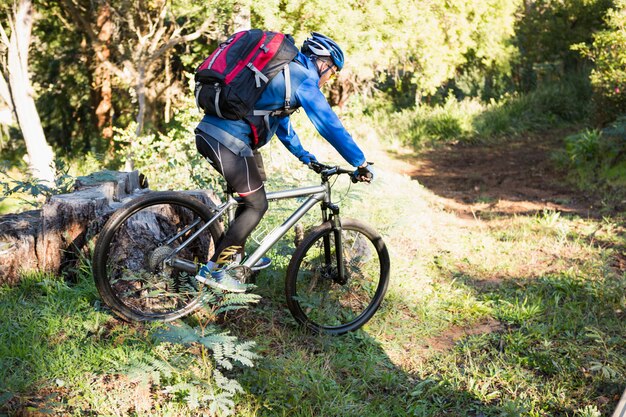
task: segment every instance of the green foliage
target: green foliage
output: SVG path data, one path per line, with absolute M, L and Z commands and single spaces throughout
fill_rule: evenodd
M 584 189 L 599 189 L 612 190 L 617 198 L 623 196 L 626 189 L 626 118 L 621 118 L 604 130 L 586 130 L 567 137 L 564 153 L 558 160 L 571 172 L 575 182 Z
M 222 189 L 221 177 L 210 166 L 196 150 L 195 137 L 192 133 L 198 120 L 197 111 L 190 108 L 186 111 L 179 111 L 166 133 L 157 132 L 135 137 L 135 124 L 131 123 L 126 129 L 116 129 L 115 141 L 120 145 L 119 155 L 123 158 L 129 155 L 133 158 L 135 168 L 147 177 L 150 188 L 159 190 L 178 189 L 211 188 L 218 191 Z
M 218 314 L 244 309 L 259 302 L 260 296 L 250 293 L 236 294 L 207 292 L 203 304 L 208 315 L 199 317 L 199 324 L 194 327 L 182 321 L 172 324 L 165 324 L 153 333 L 154 340 L 167 348 L 170 344 L 185 346 L 188 358 L 193 358 L 195 349 L 200 348 L 202 361 L 200 367 L 189 367 L 188 361 L 178 367 L 168 363 L 164 373 L 160 361 L 156 361 L 156 365 L 144 369 L 144 378 L 155 380 L 154 372 L 167 378 L 173 367 L 179 374 L 186 374 L 184 378 L 178 378 L 178 382 L 165 388 L 168 394 L 183 399 L 190 411 L 207 410 L 211 413 L 226 416 L 232 414 L 235 406 L 234 395 L 245 392 L 237 380 L 229 377 L 221 371 L 232 372 L 236 364 L 246 367 L 254 367 L 254 360 L 261 358 L 251 350 L 256 346 L 254 341 L 240 342 L 238 337 L 230 335 L 228 331 L 224 331 L 214 324 Z
M 516 52 L 509 41 L 513 35 L 515 11 L 520 2 L 494 0 L 486 1 L 468 0 L 452 3 L 428 3 L 417 1 L 392 1 L 383 2 L 372 0 L 355 4 L 343 3 L 328 5 L 322 0 L 318 2 L 305 2 L 307 7 L 299 7 L 299 1 L 288 7 L 295 15 L 286 16 L 286 22 L 305 22 L 300 28 L 296 23 L 294 28 L 306 32 L 313 30 L 324 31 L 335 37 L 347 50 L 347 68 L 365 88 L 373 82 L 383 87 L 392 99 L 405 106 L 411 107 L 420 102 L 423 96 L 433 95 L 442 84 L 455 76 L 457 69 L 464 65 L 468 68 L 477 68 L 506 73 L 510 71 L 509 61 Z M 405 99 L 398 101 L 398 94 L 403 95 Z
M 183 150 L 170 142 L 189 139 L 171 136 L 172 126 L 166 122 L 171 112 L 167 107 L 186 108 L 193 93 L 188 82 L 195 67 L 217 43 L 225 37 L 250 8 L 252 25 L 294 34 L 298 44 L 312 31 L 324 32 L 339 41 L 348 55 L 345 76 L 358 93 L 368 97 L 379 88 L 386 100 L 398 108 L 413 108 L 417 105 L 447 106 L 450 90 L 459 98 L 502 101 L 503 94 L 518 95 L 512 91 L 523 85 L 524 71 L 538 73 L 533 65 L 572 60 L 571 43 L 591 42 L 591 32 L 598 27 L 610 0 L 564 2 L 548 0 L 529 3 L 518 0 L 465 0 L 454 2 L 387 1 L 371 0 L 335 4 L 326 0 L 254 3 L 229 1 L 195 3 L 188 0 L 168 1 L 163 30 L 171 30 L 175 21 L 185 34 L 211 18 L 207 35 L 190 43 L 178 45 L 167 54 L 159 55 L 148 68 L 155 76 L 147 87 L 145 133 L 132 150 L 138 157 L 139 166 L 148 167 L 150 158 L 165 152 L 178 156 Z M 77 4 L 84 22 L 80 24 L 64 3 L 44 1 L 36 5 L 40 16 L 35 27 L 36 40 L 31 61 L 37 103 L 49 141 L 64 156 L 75 156 L 90 152 L 119 156 L 119 143 L 102 137 L 95 111 L 101 103 L 98 47 L 90 33 L 98 33 L 99 8 L 82 2 L 63 0 Z M 114 8 L 109 60 L 120 69 L 124 62 L 137 69 L 136 31 L 128 25 L 130 21 L 140 25 L 154 20 L 159 2 L 138 8 L 126 0 L 117 0 L 109 4 Z M 113 78 L 112 120 L 119 140 L 134 142 L 132 121 L 136 118 L 137 98 L 128 74 L 118 71 Z M 436 108 L 427 121 L 411 128 L 433 138 L 474 136 L 471 130 L 491 129 L 495 132 L 505 131 L 506 114 L 495 114 L 481 126 L 467 130 L 468 123 Z M 168 188 L 174 181 L 166 181 L 174 171 L 181 178 L 189 172 L 188 166 L 177 169 L 169 163 L 168 169 L 154 172 L 155 181 Z M 197 163 L 192 163 L 191 184 L 203 184 Z M 568 65 L 555 64 L 561 73 L 571 71 Z M 610 42 L 619 44 L 617 37 Z
M 40 208 L 47 199 L 54 195 L 68 193 L 73 189 L 76 178 L 69 174 L 69 167 L 64 161 L 57 159 L 55 162 L 55 181 L 53 185 L 31 176 L 27 176 L 23 179 L 14 178 L 10 173 L 8 167 L 0 168 L 0 173 L 5 179 L 5 181 L 0 181 L 0 202 L 11 197 L 16 199 L 28 206 L 36 208 Z
M 516 70 L 516 85 L 518 91 L 527 92 L 535 88 L 541 88 L 543 79 L 557 80 L 571 72 L 578 70 L 582 66 L 578 55 L 571 51 L 571 46 L 578 43 L 590 43 L 592 39 L 592 33 L 603 26 L 602 19 L 606 10 L 612 5 L 612 0 L 575 0 L 571 1 L 549 0 L 526 2 L 515 25 L 516 36 L 514 42 L 519 49 L 520 55 Z
M 458 101 L 450 95 L 443 105 L 427 106 L 394 112 L 383 109 L 370 110 L 382 137 L 398 140 L 402 143 L 411 145 L 417 148 L 440 142 L 461 141 L 475 141 L 488 140 L 502 136 L 544 129 L 555 126 L 584 122 L 588 113 L 588 107 L 580 104 L 587 102 L 590 93 L 588 84 L 579 77 L 557 83 L 549 84 L 542 88 L 527 94 L 509 94 L 485 104 L 476 99 L 466 99 Z
M 237 337 L 232 336 L 213 325 L 193 328 L 185 323 L 167 324 L 153 335 L 159 343 L 171 343 L 189 346 L 196 344 L 201 346 L 203 359 L 206 351 L 211 351 L 212 365 L 206 366 L 199 371 L 192 371 L 193 383 L 182 381 L 167 387 L 166 392 L 171 395 L 182 397 L 190 410 L 200 410 L 204 409 L 220 415 L 231 415 L 235 405 L 233 398 L 235 394 L 244 392 L 241 386 L 236 379 L 229 378 L 221 372 L 220 368 L 229 371 L 233 370 L 234 362 L 247 367 L 254 367 L 253 361 L 261 357 L 250 350 L 255 346 L 254 342 L 239 342 Z M 171 373 L 171 365 L 158 361 L 153 361 L 153 365 L 140 368 L 143 373 L 143 378 L 149 378 L 156 379 L 152 375 L 168 377 Z M 258 296 L 248 294 L 239 297 L 239 301 L 243 304 L 247 302 L 258 302 Z M 181 372 L 186 368 L 179 368 L 176 372 Z M 202 372 L 207 376 L 205 381 Z M 133 370 L 137 369 L 136 365 Z
M 626 43 L 626 0 L 617 0 L 613 8 L 606 14 L 606 24 L 607 28 L 594 34 L 592 45 L 579 44 L 574 47 L 595 64 L 591 72 L 591 81 L 594 91 L 595 116 L 597 121 L 602 124 L 614 121 L 617 117 L 626 113 L 626 51 L 624 47 Z
M 88 151 L 105 152 L 109 143 L 103 143 L 96 125 L 96 116 L 94 111 L 98 104 L 92 87 L 95 83 L 94 76 L 94 54 L 87 54 L 85 50 L 84 34 L 66 20 L 58 18 L 64 10 L 59 1 L 44 1 L 34 6 L 39 13 L 34 26 L 34 40 L 31 50 L 30 65 L 34 68 L 31 72 L 37 99 L 37 109 L 49 144 L 64 157 L 78 157 Z M 121 103 L 120 97 L 116 98 Z
M 512 134 L 549 128 L 568 124 L 584 122 L 588 115 L 588 102 L 590 93 L 587 83 L 579 78 L 571 78 L 563 81 L 549 84 L 527 94 L 517 94 L 507 95 L 497 102 L 493 101 L 489 104 L 484 112 L 478 115 L 475 121 L 475 126 L 480 136 L 490 137 L 505 134 Z

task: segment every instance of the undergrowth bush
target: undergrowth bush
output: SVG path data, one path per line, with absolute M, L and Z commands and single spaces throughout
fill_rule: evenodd
M 68 193 L 73 189 L 75 180 L 74 176 L 70 174 L 70 166 L 62 160 L 58 159 L 55 162 L 55 179 L 53 185 L 47 182 L 27 174 L 22 174 L 14 175 L 7 165 L 4 167 L 0 166 L 0 204 L 7 200 L 13 200 L 18 204 L 11 204 L 7 205 L 8 211 L 17 212 L 27 209 L 39 208 L 53 195 Z M 4 212 L 3 207 L 0 205 L 0 215 Z
M 610 126 L 602 130 L 596 130 L 589 129 L 567 137 L 566 140 L 564 153 L 558 158 L 565 167 L 570 170 L 571 174 L 578 186 L 584 189 L 603 189 L 609 191 L 616 192 L 620 195 L 626 195 L 626 117 L 622 117 Z
M 591 83 L 593 87 L 594 117 L 597 123 L 602 124 L 613 121 L 622 114 L 626 113 L 626 50 L 624 46 L 626 42 L 626 0 L 617 0 L 614 8 L 609 10 L 605 18 L 607 26 L 605 30 L 599 31 L 593 35 L 593 45 L 580 44 L 573 46 L 585 57 L 594 62 L 594 68 L 591 73 Z
M 122 144 L 119 154 L 122 158 L 129 154 L 133 158 L 134 168 L 145 175 L 151 188 L 161 190 L 207 188 L 218 190 L 223 188 L 218 177 L 207 175 L 210 166 L 196 150 L 195 142 L 194 129 L 200 118 L 196 110 L 186 109 L 177 113 L 175 121 L 171 123 L 165 133 L 158 132 L 145 134 L 139 137 L 135 136 L 136 125 L 132 123 L 125 129 L 116 129 L 115 140 Z
M 526 95 L 514 94 L 505 95 L 499 100 L 492 100 L 488 103 L 483 103 L 475 99 L 466 99 L 460 102 L 450 96 L 443 105 L 427 106 L 395 112 L 377 110 L 372 113 L 382 137 L 398 140 L 402 143 L 416 148 L 453 141 L 480 141 L 489 140 L 502 136 L 544 129 L 565 124 L 583 121 L 587 117 L 591 92 L 588 82 L 579 75 L 558 83 L 547 84 Z

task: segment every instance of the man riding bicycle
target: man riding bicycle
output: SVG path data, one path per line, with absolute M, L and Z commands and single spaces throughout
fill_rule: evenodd
M 232 292 L 245 292 L 246 286 L 227 274 L 225 267 L 234 254 L 243 252 L 246 240 L 260 221 L 267 210 L 268 204 L 263 183 L 265 179 L 262 160 L 257 149 L 267 143 L 275 134 L 291 153 L 306 165 L 317 161 L 314 155 L 304 149 L 287 116 L 272 114 L 284 106 L 287 85 L 285 73 L 281 72 L 272 79 L 256 103 L 255 114 L 264 114 L 261 121 L 268 128 L 266 134 L 253 149 L 250 137 L 252 127 L 246 121 L 225 119 L 207 113 L 195 129 L 197 149 L 224 178 L 230 188 L 242 198 L 242 204 L 238 207 L 235 220 L 229 227 L 208 263 L 201 268 L 196 278 L 210 286 Z M 344 54 L 336 42 L 324 35 L 314 32 L 304 42 L 299 53 L 289 65 L 291 96 L 290 103 L 292 108 L 303 108 L 317 130 L 355 170 L 353 176 L 358 181 L 370 182 L 374 177 L 374 172 L 360 149 L 332 109 L 321 89 L 344 65 Z M 267 258 L 262 258 L 254 269 L 262 269 L 272 262 Z

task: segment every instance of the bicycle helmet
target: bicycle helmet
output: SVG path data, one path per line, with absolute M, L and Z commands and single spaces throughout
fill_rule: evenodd
M 341 49 L 335 41 L 324 35 L 316 32 L 312 32 L 310 37 L 305 40 L 300 51 L 306 55 L 313 55 L 321 57 L 330 57 L 339 72 L 343 68 L 344 62 L 344 55 Z

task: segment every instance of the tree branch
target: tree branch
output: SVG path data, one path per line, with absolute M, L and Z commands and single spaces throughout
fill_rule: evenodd
M 24 74 L 27 74 L 28 68 L 28 51 L 30 43 L 33 22 L 32 9 L 32 4 L 30 0 L 21 0 L 15 15 L 15 30 L 12 34 L 15 38 L 18 56 L 20 65 Z
M 166 43 L 157 50 L 150 56 L 149 60 L 154 60 L 162 56 L 166 51 L 181 43 L 185 43 L 197 39 L 205 33 L 206 33 L 208 28 L 211 23 L 208 20 L 203 23 L 201 27 L 194 32 L 183 36 L 173 37 Z
M 69 12 L 71 16 L 80 27 L 88 36 L 92 43 L 100 45 L 97 35 L 93 30 L 91 25 L 89 21 L 85 19 L 85 13 L 78 9 L 78 5 L 74 1 L 70 0 L 62 0 L 62 2 L 65 7 Z

